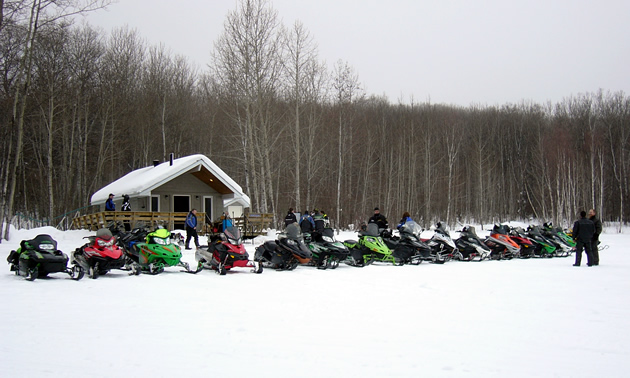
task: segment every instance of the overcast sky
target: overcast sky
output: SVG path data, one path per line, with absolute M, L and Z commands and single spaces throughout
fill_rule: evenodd
M 516 103 L 525 100 L 558 102 L 571 95 L 600 90 L 630 93 L 630 0 L 586 0 L 448 0 L 432 1 L 410 0 L 322 0 L 312 1 L 290 0 L 272 0 L 271 4 L 284 24 L 289 26 L 299 19 L 311 33 L 318 46 L 321 60 L 325 60 L 331 69 L 338 59 L 348 62 L 355 70 L 367 94 L 386 95 L 393 104 L 400 99 L 407 104 L 413 95 L 414 101 L 464 105 Z M 226 14 L 237 7 L 237 0 L 120 0 L 105 10 L 92 13 L 86 18 L 89 23 L 103 27 L 106 31 L 126 25 L 137 30 L 151 44 L 164 43 L 173 53 L 185 56 L 202 68 L 207 66 L 214 43 L 222 32 Z

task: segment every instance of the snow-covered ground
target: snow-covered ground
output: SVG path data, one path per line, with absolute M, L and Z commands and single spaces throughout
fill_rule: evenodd
M 87 277 L 76 283 L 63 273 L 29 282 L 9 271 L 8 264 L 0 275 L 0 377 L 64 377 L 235 376 L 296 377 L 302 376 L 515 377 L 626 377 L 630 368 L 630 253 L 630 234 L 605 233 L 600 239 L 610 247 L 601 253 L 601 266 L 572 268 L 573 257 L 565 258 L 472 262 L 450 262 L 443 265 L 393 266 L 375 264 L 361 269 L 343 265 L 333 271 L 301 266 L 294 271 L 277 272 L 267 268 L 260 276 L 241 269 L 221 276 L 206 270 L 194 276 L 170 267 L 161 275 L 130 276 L 119 270 L 93 280 Z M 0 255 L 4 259 L 21 239 L 31 239 L 39 233 L 50 233 L 59 243 L 59 248 L 68 252 L 83 244 L 87 231 L 61 232 L 51 228 L 13 232 L 11 240 L 0 243 Z M 246 246 L 250 254 L 265 239 L 261 238 Z M 194 253 L 185 250 L 184 260 L 194 263 Z M 342 233 L 338 239 L 357 238 L 354 233 Z

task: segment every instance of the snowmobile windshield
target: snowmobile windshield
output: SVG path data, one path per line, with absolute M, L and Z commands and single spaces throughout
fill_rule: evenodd
M 466 231 L 468 232 L 469 236 L 470 237 L 478 241 L 480 243 L 478 244 L 483 244 L 483 243 L 476 233 L 475 227 L 473 226 L 468 226 Z
M 161 228 L 150 233 L 149 236 L 161 238 L 165 238 L 170 237 L 170 233 L 168 230 Z
M 22 242 L 28 244 L 31 248 L 44 251 L 55 251 L 57 248 L 57 242 L 49 235 L 44 234 L 40 234 L 33 239 L 28 241 Z M 22 247 L 24 248 L 24 244 Z
M 440 222 L 436 228 L 435 231 L 444 235 L 449 236 L 450 236 L 443 223 Z
M 152 232 L 147 235 L 147 239 L 150 243 L 162 245 L 166 245 L 171 244 L 170 238 L 170 234 L 171 235 L 169 231 L 161 228 L 156 230 Z
M 378 225 L 375 223 L 369 223 L 365 232 L 364 231 L 364 235 L 368 236 L 372 236 L 375 237 L 380 236 L 379 231 Z
M 334 235 L 334 231 L 330 228 L 325 228 L 322 233 L 322 237 L 324 241 L 332 243 L 333 242 L 335 242 Z
M 495 233 L 507 235 L 508 234 L 507 227 L 508 226 L 504 225 L 495 224 L 493 227 L 493 228 L 492 232 Z
M 300 230 L 296 224 L 297 223 L 293 223 L 286 227 L 285 232 L 287 238 L 294 240 L 298 240 L 300 237 Z
M 414 221 L 407 221 L 401 228 L 400 232 L 404 233 L 408 233 L 416 235 L 420 235 L 422 231 L 422 229 L 419 224 L 418 224 Z
M 521 227 L 516 227 L 513 229 L 516 234 L 519 235 L 524 235 L 525 233 L 524 229 Z
M 242 243 L 242 239 L 240 231 L 238 228 L 232 226 L 225 228 L 224 233 L 229 243 L 233 245 L 241 245 Z
M 108 229 L 106 228 L 102 228 L 98 230 L 96 234 L 96 237 L 101 239 L 108 240 L 112 238 L 113 236 L 112 232 Z

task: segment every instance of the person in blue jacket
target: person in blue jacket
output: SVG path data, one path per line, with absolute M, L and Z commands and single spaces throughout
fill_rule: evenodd
M 230 217 L 228 212 L 226 211 L 225 211 L 222 216 L 222 230 L 225 231 L 228 227 L 232 227 L 233 225 L 232 219 Z
M 400 229 L 406 223 L 410 221 L 413 221 L 411 217 L 410 216 L 409 212 L 404 212 L 401 220 L 397 227 L 397 229 Z
M 113 200 L 114 196 L 115 195 L 110 193 L 109 196 L 109 197 L 105 204 L 105 211 L 115 211 L 115 204 Z
M 315 224 L 313 219 L 309 213 L 308 210 L 305 210 L 304 213 L 301 218 L 299 224 L 302 232 L 308 232 L 308 233 L 312 232 L 315 228 Z
M 192 209 L 188 214 L 186 218 L 186 223 L 185 221 L 187 237 L 185 243 L 185 249 L 190 250 L 189 244 L 192 237 L 194 239 L 195 245 L 198 249 L 199 247 L 198 235 L 196 230 L 197 224 L 197 213 L 196 209 Z

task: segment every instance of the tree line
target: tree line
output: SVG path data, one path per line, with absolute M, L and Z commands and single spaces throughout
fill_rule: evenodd
M 630 219 L 628 177 L 630 170 L 630 98 L 624 93 L 597 92 L 571 96 L 556 104 L 524 102 L 499 106 L 475 105 L 464 107 L 411 100 L 394 104 L 363 90 L 356 70 L 349 63 L 340 60 L 330 67 L 318 57 L 316 42 L 300 21 L 286 27 L 266 0 L 243 0 L 227 15 L 222 34 L 210 37 L 212 57 L 206 69 L 200 69 L 162 45 L 149 45 L 135 29 L 124 27 L 108 34 L 87 24 L 75 25 L 69 16 L 105 7 L 106 1 L 3 0 L 0 21 L 0 152 L 4 162 L 0 167 L 2 218 L 14 222 L 18 213 L 55 225 L 87 205 L 94 191 L 134 169 L 150 165 L 152 160 L 198 153 L 206 154 L 241 185 L 252 200 L 252 212 L 272 212 L 280 222 L 287 209 L 324 209 L 338 227 L 365 222 L 376 205 L 395 223 L 404 210 L 425 227 L 440 219 L 452 225 L 472 221 L 484 223 L 533 218 L 563 223 L 573 219 L 579 209 L 596 208 L 604 220 L 624 223 Z

